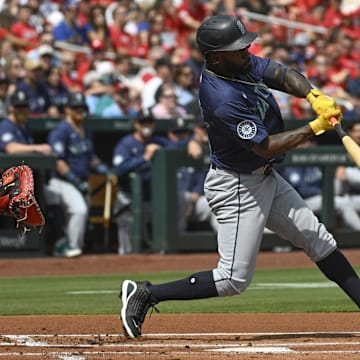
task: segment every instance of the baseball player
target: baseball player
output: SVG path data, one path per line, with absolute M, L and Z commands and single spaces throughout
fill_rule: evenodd
M 141 282 L 126 280 L 122 283 L 122 306 L 120 316 L 125 333 L 130 338 L 141 336 L 141 327 L 148 309 L 158 303 L 167 300 L 182 300 L 229 296 L 243 293 L 250 284 L 255 268 L 257 255 L 265 226 L 297 247 L 301 248 L 328 278 L 337 283 L 356 304 L 360 307 L 360 280 L 352 267 L 337 246 L 335 239 L 319 221 L 294 188 L 273 169 L 272 165 L 282 160 L 285 153 L 312 137 L 333 129 L 329 119 L 336 116 L 341 121 L 341 111 L 337 109 L 334 100 L 314 88 L 304 76 L 292 68 L 251 54 L 248 49 L 258 34 L 247 31 L 240 19 L 227 15 L 220 15 L 206 19 L 197 30 L 197 44 L 205 59 L 205 65 L 202 71 L 199 94 L 202 116 L 208 127 L 211 165 L 205 183 L 205 194 L 212 210 L 216 215 L 218 223 L 218 250 L 220 258 L 216 268 L 193 274 L 186 278 L 171 282 L 155 285 L 147 281 Z M 318 116 L 308 124 L 291 131 L 283 132 L 283 122 L 279 108 L 268 88 L 281 90 L 294 96 L 307 99 Z
M 108 167 L 95 155 L 92 137 L 92 133 L 85 123 L 87 111 L 87 106 L 85 98 L 83 94 L 79 92 L 71 92 L 68 96 L 65 108 L 65 119 L 58 124 L 50 133 L 48 137 L 48 141 L 57 157 L 56 170 L 53 174 L 50 180 L 48 189 L 52 196 L 56 196 L 60 199 L 60 203 L 65 213 L 65 218 L 66 226 L 65 231 L 69 244 L 63 242 L 55 245 L 55 256 L 73 257 L 81 255 L 83 251 L 88 212 L 87 191 L 88 193 L 88 179 L 92 171 L 101 174 L 107 175 L 109 171 Z
M 117 195 L 116 209 L 114 211 L 117 220 L 118 232 L 118 252 L 121 256 L 132 252 L 131 232 L 133 224 L 133 217 L 130 204 L 131 200 L 131 187 L 129 173 L 137 173 L 140 177 L 142 182 L 143 212 L 142 226 L 143 234 L 143 240 L 146 246 L 151 240 L 149 228 L 151 213 L 150 203 L 151 199 L 151 162 L 158 150 L 165 147 L 170 148 L 181 147 L 187 145 L 188 152 L 190 153 L 199 151 L 199 147 L 195 141 L 186 140 L 182 141 L 174 141 L 164 136 L 154 135 L 156 127 L 155 119 L 150 112 L 146 111 L 138 114 L 133 123 L 134 132 L 120 139 L 115 146 L 113 153 L 113 165 L 114 173 L 119 177 L 119 189 Z
M 27 122 L 29 117 L 29 99 L 25 91 L 20 90 L 16 90 L 9 98 L 8 111 L 8 117 L 0 122 L 0 151 L 10 154 L 21 153 L 31 153 L 33 152 L 47 155 L 51 154 L 52 150 L 50 146 L 46 143 L 40 144 L 35 144 L 31 130 Z

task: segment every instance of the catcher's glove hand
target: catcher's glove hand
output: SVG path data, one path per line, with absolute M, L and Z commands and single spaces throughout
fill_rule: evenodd
M 2 175 L 1 184 L 5 193 L 9 195 L 9 200 L 6 211 L 8 215 L 16 219 L 20 233 L 22 234 L 29 230 L 29 227 L 41 227 L 45 225 L 45 220 L 34 194 L 34 184 L 33 173 L 30 167 L 26 165 L 21 165 L 8 168 Z

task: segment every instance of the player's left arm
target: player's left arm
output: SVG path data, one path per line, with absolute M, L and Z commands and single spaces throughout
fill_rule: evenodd
M 334 99 L 322 93 L 313 87 L 309 80 L 302 74 L 293 68 L 270 60 L 264 71 L 263 77 L 264 83 L 273 89 L 279 90 L 294 96 L 301 98 L 306 98 L 312 106 L 312 108 L 317 115 L 320 115 L 326 112 L 330 109 L 336 109 L 336 104 Z

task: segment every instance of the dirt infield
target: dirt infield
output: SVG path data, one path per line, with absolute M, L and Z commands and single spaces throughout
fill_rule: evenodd
M 192 314 L 174 315 L 154 314 L 147 318 L 143 328 L 144 336 L 138 340 L 129 340 L 123 336 L 117 314 L 92 316 L 0 316 L 0 359 L 46 359 L 72 359 L 76 360 L 95 359 L 178 360 L 233 359 L 306 360 L 360 359 L 360 322 L 358 313 L 312 313 L 306 314 Z M 90 255 L 75 259 L 42 258 L 32 259 L 0 259 L 0 276 L 21 276 L 79 274 L 114 274 L 153 271 L 164 271 L 197 270 L 210 268 L 216 265 L 217 258 L 216 254 L 184 254 L 180 255 L 145 255 L 120 257 L 115 255 Z M 303 267 L 315 266 L 300 252 L 284 253 L 269 253 L 260 253 L 258 260 L 258 268 Z M 360 265 L 360 250 L 346 250 L 345 253 L 354 265 Z

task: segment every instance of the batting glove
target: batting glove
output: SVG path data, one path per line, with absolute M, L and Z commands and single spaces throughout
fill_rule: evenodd
M 328 110 L 327 112 L 320 115 L 314 120 L 310 122 L 309 123 L 310 126 L 312 130 L 316 136 L 323 134 L 325 131 L 329 130 L 333 130 L 334 128 L 330 120 L 333 116 L 337 118 L 339 123 L 341 123 L 342 118 L 342 114 L 340 109 L 331 109 L 333 110 Z
M 317 89 L 313 89 L 307 94 L 306 98 L 310 104 L 311 104 L 312 108 L 317 115 L 321 115 L 329 110 L 332 110 L 336 108 L 336 104 L 334 99 L 333 98 L 326 95 L 325 95 L 318 90 Z

